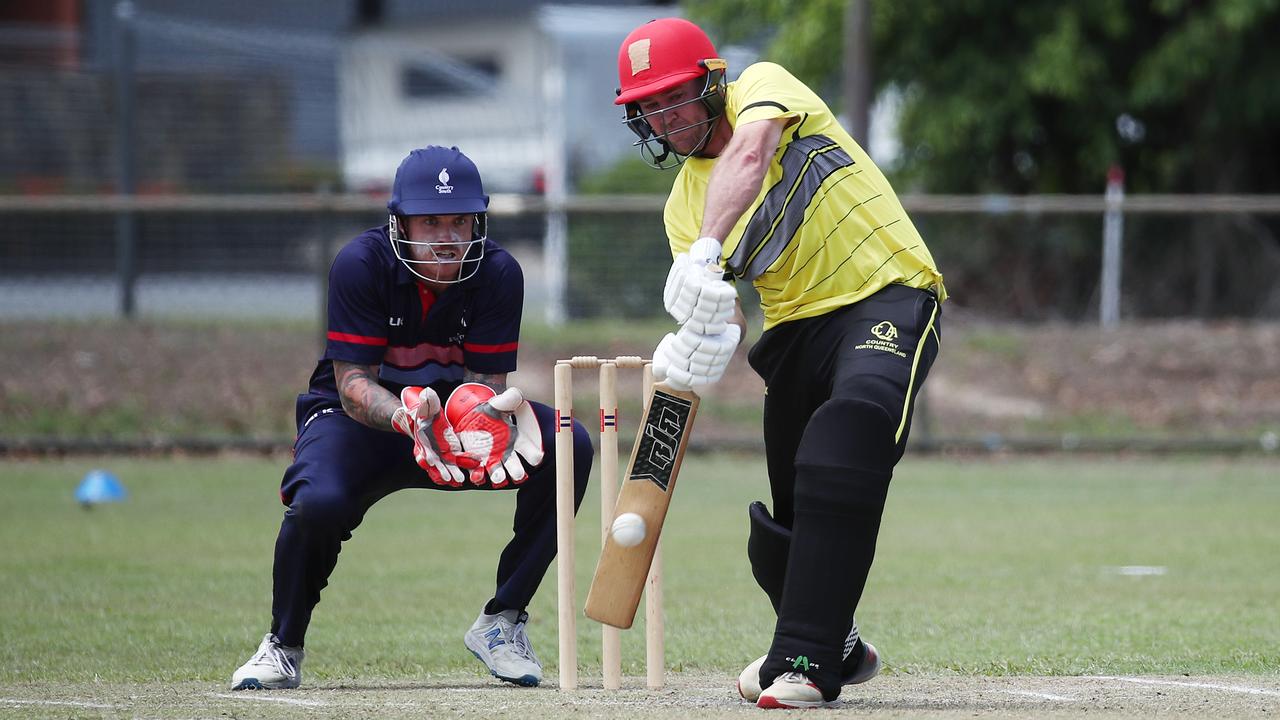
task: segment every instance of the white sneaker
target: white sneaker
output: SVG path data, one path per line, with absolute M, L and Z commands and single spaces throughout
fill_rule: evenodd
M 761 693 L 756 703 L 757 707 L 766 709 L 809 708 L 828 706 L 833 704 L 824 700 L 821 691 L 804 674 L 796 672 L 788 672 L 777 677 L 772 685 Z
M 304 657 L 304 648 L 284 647 L 273 634 L 268 633 L 263 639 L 255 654 L 244 664 L 234 672 L 231 685 L 231 690 L 258 689 L 285 689 L 299 687 L 301 680 L 301 667 Z
M 863 640 L 866 652 L 858 665 L 851 674 L 842 677 L 841 685 L 853 685 L 867 682 L 877 675 L 881 667 L 879 655 L 874 646 Z M 756 703 L 762 692 L 759 679 L 759 672 L 767 657 L 762 656 L 749 665 L 740 673 L 737 683 L 738 692 L 747 701 Z M 853 642 L 846 642 L 846 658 L 856 644 L 857 636 L 851 633 L 850 637 Z
M 501 680 L 523 686 L 537 686 L 542 678 L 542 666 L 531 647 L 525 630 L 528 614 L 512 609 L 491 616 L 482 612 L 464 636 L 464 644 L 489 670 L 491 674 Z
M 864 640 L 863 642 L 866 652 L 853 673 L 842 678 L 842 685 L 853 685 L 865 683 L 878 675 L 881 668 L 881 661 L 878 652 L 874 646 Z

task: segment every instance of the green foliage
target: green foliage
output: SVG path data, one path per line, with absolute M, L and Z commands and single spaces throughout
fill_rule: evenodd
M 930 0 L 902 0 L 872 5 L 874 79 L 878 91 L 895 88 L 903 97 L 898 132 L 904 147 L 897 174 L 915 187 L 931 192 L 1100 192 L 1108 166 L 1118 162 L 1126 169 L 1128 188 L 1137 192 L 1274 192 L 1280 189 L 1280 165 L 1256 161 L 1280 150 L 1280 97 L 1274 82 L 1280 75 L 1280 46 L 1271 41 L 1280 19 L 1280 0 L 1225 0 L 1211 3 L 1171 0 L 1126 3 L 1098 0 L 1074 2 L 981 0 L 941 3 Z M 705 23 L 719 42 L 767 41 L 766 53 L 836 103 L 841 69 L 843 0 L 686 0 L 690 17 Z M 766 36 L 760 28 L 777 28 Z
M 585 195 L 604 194 L 654 194 L 665 195 L 669 193 L 677 175 L 676 170 L 659 170 L 647 165 L 636 153 L 625 157 L 610 167 L 582 179 L 578 184 L 578 192 Z
M 661 215 L 653 212 L 630 214 L 631 213 L 575 213 L 569 225 L 569 250 L 572 260 L 569 264 L 568 303 L 571 317 L 581 318 L 593 315 L 623 318 L 653 318 L 663 315 L 661 294 L 671 260 Z

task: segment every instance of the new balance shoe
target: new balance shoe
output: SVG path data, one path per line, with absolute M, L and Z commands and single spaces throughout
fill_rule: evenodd
M 491 674 L 501 680 L 523 686 L 537 686 L 542 678 L 542 665 L 531 647 L 525 630 L 528 614 L 512 609 L 491 616 L 482 612 L 464 636 L 464 645 L 487 667 Z
M 263 639 L 255 654 L 232 674 L 231 690 L 260 689 L 285 689 L 299 687 L 301 680 L 301 667 L 304 657 L 304 650 L 300 647 L 285 647 L 273 634 L 268 633 Z
M 875 647 L 866 641 L 862 641 L 865 651 L 855 664 L 851 651 L 856 647 L 857 636 L 851 635 L 854 641 L 846 650 L 841 685 L 854 685 L 867 682 L 877 675 L 881 667 L 881 662 Z M 737 682 L 738 691 L 743 698 L 750 702 L 756 702 L 761 695 L 759 672 L 768 656 L 762 656 L 750 664 L 741 672 Z
M 797 672 L 787 672 L 777 677 L 771 686 L 761 693 L 756 703 L 757 707 L 768 709 L 810 708 L 828 706 L 832 704 L 824 700 L 822 693 L 804 674 Z

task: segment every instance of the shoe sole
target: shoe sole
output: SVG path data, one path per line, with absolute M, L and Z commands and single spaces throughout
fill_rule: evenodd
M 768 695 L 762 694 L 755 705 L 759 708 L 766 709 L 805 709 L 827 707 L 835 706 L 837 702 L 817 701 L 783 701 Z
M 490 669 L 490 674 L 497 679 L 523 687 L 535 687 L 539 685 L 540 679 L 532 675 L 525 675 L 518 677 L 511 677 L 503 676 Z M 488 669 L 488 664 L 480 654 L 468 647 L 467 649 Z
M 232 691 L 251 690 L 264 690 L 293 689 L 298 687 L 300 683 L 289 684 L 269 685 L 264 684 L 256 678 L 245 678 L 231 688 Z

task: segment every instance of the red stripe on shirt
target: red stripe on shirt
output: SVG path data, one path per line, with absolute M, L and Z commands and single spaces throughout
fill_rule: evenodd
M 443 365 L 462 365 L 464 359 L 461 349 L 456 346 L 443 346 L 423 343 L 413 347 L 401 346 L 390 346 L 384 356 L 384 361 L 397 367 L 404 368 L 416 368 L 430 361 Z
M 510 342 L 512 343 L 494 344 L 486 344 L 464 343 L 463 347 L 467 352 L 484 353 L 499 353 L 512 352 L 518 350 L 518 342 Z
M 364 336 L 330 331 L 326 334 L 328 340 L 366 345 L 383 346 L 387 344 L 387 338 L 383 337 L 378 337 Z

